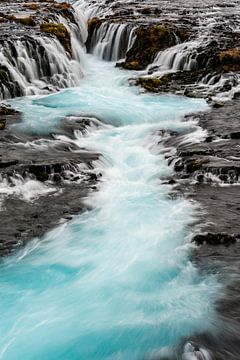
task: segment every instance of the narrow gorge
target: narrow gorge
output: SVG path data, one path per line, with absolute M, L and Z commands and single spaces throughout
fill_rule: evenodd
M 240 268 L 239 187 L 240 165 L 239 147 L 240 129 L 239 115 L 240 107 L 240 5 L 238 0 L 227 3 L 215 0 L 192 1 L 122 0 L 73 0 L 69 2 L 6 0 L 0 2 L 0 237 L 0 311 L 0 360 L 144 360 L 238 360 L 240 355 L 240 283 L 238 274 Z

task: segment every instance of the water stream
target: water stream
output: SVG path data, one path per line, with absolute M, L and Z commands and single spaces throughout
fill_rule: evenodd
M 67 115 L 94 116 L 104 124 L 99 128 L 90 128 L 85 136 L 76 131 L 74 139 L 68 139 L 62 135 L 57 135 L 59 140 L 74 142 L 78 147 L 100 152 L 103 156 L 95 164 L 96 170 L 103 174 L 99 189 L 85 200 L 93 210 L 77 216 L 72 221 L 60 225 L 40 239 L 34 239 L 26 248 L 3 261 L 0 266 L 0 311 L 2 315 L 0 325 L 0 360 L 101 360 L 112 359 L 126 360 L 151 359 L 170 354 L 174 347 L 182 338 L 210 328 L 214 318 L 213 302 L 216 286 L 214 277 L 200 275 L 189 258 L 192 246 L 189 241 L 191 234 L 190 226 L 197 216 L 196 205 L 182 198 L 172 199 L 169 195 L 172 186 L 162 184 L 161 180 L 173 171 L 165 162 L 160 130 L 176 130 L 193 129 L 187 141 L 197 141 L 201 133 L 195 123 L 182 121 L 185 114 L 208 109 L 204 100 L 196 100 L 170 95 L 159 96 L 140 93 L 138 88 L 129 86 L 127 80 L 129 73 L 115 68 L 113 63 L 101 61 L 87 54 L 82 64 L 84 75 L 78 88 L 70 88 L 48 96 L 36 96 L 12 100 L 13 106 L 23 112 L 23 123 L 16 125 L 27 131 L 43 134 L 55 131 L 60 120 Z

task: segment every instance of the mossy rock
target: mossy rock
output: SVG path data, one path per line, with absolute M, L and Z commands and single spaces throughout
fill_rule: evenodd
M 159 78 L 139 78 L 137 82 L 137 85 L 139 85 L 143 87 L 145 89 L 151 92 L 157 92 L 161 91 L 161 88 L 166 86 L 172 79 L 172 75 L 171 74 L 167 74 Z
M 40 5 L 36 3 L 31 3 L 27 4 L 24 4 L 24 6 L 30 10 L 36 10 L 40 9 Z
M 65 10 L 67 10 L 71 8 L 71 5 L 69 3 L 65 2 L 61 3 L 55 3 L 54 6 L 56 9 Z
M 228 49 L 230 50 L 223 51 L 219 53 L 219 59 L 221 64 L 233 64 L 240 65 L 240 49 L 236 48 L 232 48 L 234 49 Z
M 27 26 L 35 26 L 36 24 L 36 23 L 33 17 L 32 16 L 24 17 L 25 18 L 15 16 L 13 15 L 10 15 L 6 16 L 6 18 L 8 21 L 13 21 L 13 22 L 21 24 Z
M 120 64 L 118 62 L 118 65 L 121 65 L 123 64 L 123 67 L 128 70 L 141 70 L 142 68 L 142 66 L 138 60 L 133 60 L 135 61 L 130 61 L 126 63 L 120 63 Z
M 92 17 L 94 18 L 89 19 L 87 24 L 88 26 L 88 35 L 90 39 L 94 31 L 98 29 L 101 25 L 102 24 L 102 20 L 97 17 Z
M 46 22 L 40 25 L 40 27 L 41 31 L 56 36 L 59 41 L 63 46 L 67 52 L 71 55 L 72 53 L 71 40 L 71 36 L 65 25 L 61 23 Z
M 5 120 L 0 119 L 0 131 L 5 129 L 5 124 L 6 124 Z
M 210 105 L 214 108 L 220 108 L 224 106 L 225 104 L 225 102 L 223 101 L 215 101 Z
M 1 116 L 5 116 L 12 115 L 17 113 L 18 112 L 11 107 L 11 106 L 3 104 L 0 104 L 0 114 Z M 0 120 L 0 121 L 4 121 L 2 120 Z
M 135 64 L 135 70 L 142 70 L 153 61 L 158 52 L 172 46 L 176 45 L 176 37 L 178 37 L 181 41 L 185 41 L 188 37 L 188 35 L 185 31 L 160 24 L 155 25 L 145 26 L 140 26 L 136 31 L 136 39 L 131 49 L 127 52 L 125 61 L 121 66 L 127 69 L 132 69 Z
M 187 160 L 186 167 L 186 172 L 188 173 L 192 173 L 196 171 L 201 170 L 203 166 L 204 165 L 208 163 L 209 163 L 209 159 L 192 159 L 188 161 Z
M 217 56 L 216 57 L 216 65 L 221 71 L 226 73 L 229 72 L 236 72 L 240 71 L 240 49 L 238 48 L 231 48 L 233 49 L 229 49 L 219 52 Z
M 36 23 L 33 17 L 31 16 L 24 18 L 20 18 L 15 21 L 19 23 L 20 23 L 26 26 L 35 26 L 36 24 Z

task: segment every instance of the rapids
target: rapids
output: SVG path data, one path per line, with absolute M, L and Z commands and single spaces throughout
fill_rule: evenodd
M 186 141 L 198 141 L 203 134 L 195 123 L 182 121 L 185 114 L 208 109 L 204 100 L 195 100 L 171 95 L 159 96 L 140 93 L 138 88 L 129 86 L 127 80 L 130 74 L 115 68 L 113 63 L 101 61 L 92 55 L 86 55 L 82 67 L 85 76 L 79 82 L 79 87 L 63 90 L 54 95 L 28 97 L 12 100 L 13 107 L 23 112 L 23 123 L 16 125 L 26 131 L 41 134 L 54 133 L 61 119 L 67 115 L 93 116 L 103 123 L 99 129 L 90 128 L 85 136 L 77 131 L 73 140 L 62 135 L 55 135 L 61 140 L 72 142 L 80 148 L 101 152 L 102 156 L 95 164 L 96 169 L 103 174 L 98 190 L 85 200 L 92 210 L 77 216 L 70 222 L 61 224 L 41 239 L 33 239 L 26 248 L 2 261 L 0 268 L 0 310 L 3 315 L 0 325 L 0 359 L 7 360 L 94 360 L 118 359 L 123 360 L 154 359 L 172 354 L 174 348 L 182 338 L 187 338 L 195 332 L 207 330 L 214 325 L 214 301 L 218 286 L 214 277 L 200 274 L 190 259 L 191 249 L 191 224 L 197 219 L 197 205 L 185 199 L 173 198 L 169 195 L 173 187 L 164 185 L 161 181 L 173 171 L 166 163 L 160 130 L 192 130 Z

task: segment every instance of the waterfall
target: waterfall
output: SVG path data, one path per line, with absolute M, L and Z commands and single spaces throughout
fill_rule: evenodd
M 199 42 L 195 41 L 192 41 L 180 44 L 179 44 L 158 53 L 153 63 L 150 67 L 159 66 L 161 70 L 166 70 L 183 71 L 181 70 L 190 71 L 196 69 L 198 65 L 197 58 L 197 47 L 199 46 Z
M 49 36 L 32 35 L 28 36 L 10 39 L 4 39 L 0 44 L 0 74 L 1 78 L 0 89 L 0 99 L 19 96 L 42 94 L 46 94 L 54 90 L 62 88 L 78 86 L 83 75 L 82 68 L 85 53 L 84 46 L 87 36 L 87 32 L 86 23 L 78 8 L 74 13 L 76 23 L 69 23 L 66 19 L 61 16 L 53 18 L 54 22 L 63 23 L 71 34 L 72 50 L 72 55 L 68 54 L 64 48 L 56 38 Z
M 100 25 L 99 29 L 95 29 L 91 38 L 89 46 L 89 51 L 101 59 L 111 61 L 116 61 L 123 58 L 128 50 L 131 46 L 134 40 L 134 32 L 135 28 L 128 24 L 118 24 L 105 22 Z

